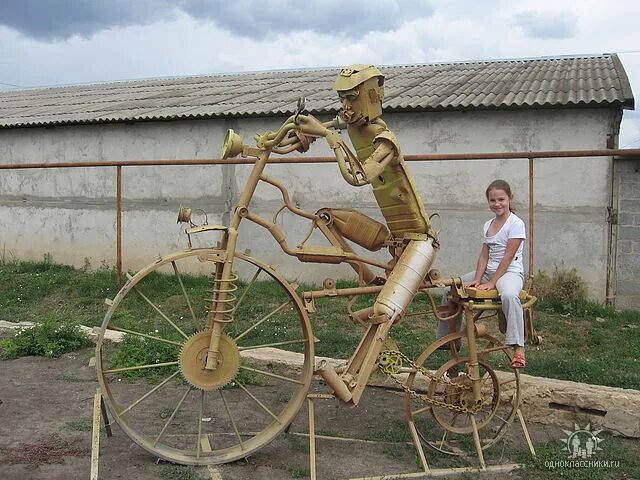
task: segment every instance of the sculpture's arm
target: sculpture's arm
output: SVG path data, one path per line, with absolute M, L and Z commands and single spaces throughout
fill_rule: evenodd
M 339 132 L 329 128 L 338 126 L 338 120 L 334 120 L 332 125 L 324 124 L 311 115 L 300 115 L 298 119 L 298 129 L 301 134 L 313 137 L 324 137 L 333 151 L 338 163 L 341 174 L 348 183 L 355 186 L 361 186 L 371 183 L 398 154 L 395 144 L 383 136 L 377 141 L 375 151 L 362 163 L 349 148 Z

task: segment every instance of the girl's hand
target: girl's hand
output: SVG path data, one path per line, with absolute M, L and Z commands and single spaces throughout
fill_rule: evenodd
M 490 290 L 495 289 L 495 285 L 493 282 L 489 281 L 489 282 L 478 285 L 477 288 L 479 290 Z
M 471 287 L 475 286 L 478 282 L 479 281 L 474 280 L 472 281 L 467 283 L 463 283 L 463 287 Z

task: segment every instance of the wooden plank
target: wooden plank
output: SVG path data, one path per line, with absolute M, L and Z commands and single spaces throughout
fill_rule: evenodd
M 99 452 L 100 430 L 101 424 L 100 420 L 101 410 L 101 391 L 99 386 L 94 397 L 93 410 L 93 421 L 92 442 L 91 467 L 90 480 L 98 480 L 99 460 Z

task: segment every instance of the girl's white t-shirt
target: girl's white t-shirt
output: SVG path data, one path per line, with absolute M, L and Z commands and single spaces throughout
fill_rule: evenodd
M 525 226 L 523 221 L 513 213 L 511 213 L 500 230 L 494 236 L 487 236 L 488 230 L 494 218 L 485 222 L 483 230 L 484 243 L 486 243 L 489 249 L 489 258 L 487 266 L 487 271 L 495 272 L 504 257 L 508 240 L 513 238 L 522 239 L 526 239 Z M 524 242 L 521 242 L 512 261 L 507 270 L 509 272 L 524 273 L 523 262 L 523 256 Z

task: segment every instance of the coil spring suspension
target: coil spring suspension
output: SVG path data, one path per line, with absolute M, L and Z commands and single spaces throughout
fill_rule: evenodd
M 213 287 L 210 291 L 212 297 L 205 299 L 207 307 L 207 314 L 209 319 L 215 318 L 215 322 L 229 323 L 234 320 L 237 298 L 234 292 L 239 288 L 235 282 L 239 279 L 234 272 L 228 278 L 224 279 L 220 278 L 216 278 L 214 273 Z M 225 288 L 222 287 L 225 283 Z

